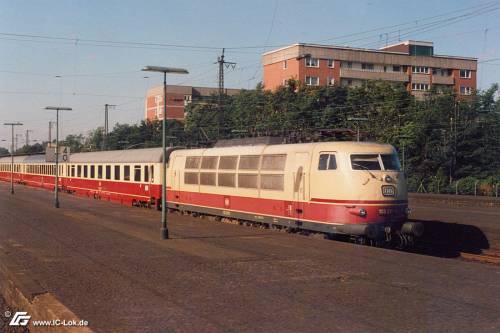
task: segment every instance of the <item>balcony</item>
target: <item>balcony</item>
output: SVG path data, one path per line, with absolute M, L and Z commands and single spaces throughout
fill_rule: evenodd
M 454 84 L 454 80 L 453 76 L 449 76 L 433 75 L 432 78 L 432 82 L 433 84 L 452 85 Z
M 402 82 L 409 82 L 409 77 L 406 73 L 400 72 L 384 72 L 361 70 L 357 69 L 345 68 L 340 68 L 340 77 L 343 78 L 359 79 L 368 80 L 380 80 Z
M 419 83 L 430 84 L 430 75 L 428 74 L 419 74 L 415 73 L 413 74 L 411 79 L 412 83 Z

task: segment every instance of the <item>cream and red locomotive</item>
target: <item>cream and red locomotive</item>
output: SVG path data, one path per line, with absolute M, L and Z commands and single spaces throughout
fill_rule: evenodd
M 408 208 L 406 180 L 393 147 L 389 145 L 363 142 L 322 142 L 298 144 L 262 144 L 196 149 L 183 149 L 169 148 L 166 152 L 168 160 L 167 177 L 167 200 L 170 209 L 248 221 L 295 230 L 304 230 L 320 232 L 330 235 L 348 235 L 360 240 L 388 241 L 394 239 L 403 244 L 422 234 L 422 225 L 407 221 Z M 95 152 L 72 154 L 67 162 L 60 163 L 59 174 L 59 186 L 62 191 L 129 204 L 158 207 L 161 200 L 161 173 L 162 148 L 157 148 Z M 54 163 L 45 163 L 42 156 L 16 157 L 14 165 L 14 182 L 53 189 L 55 169 Z M 0 179 L 10 181 L 10 157 L 0 158 Z

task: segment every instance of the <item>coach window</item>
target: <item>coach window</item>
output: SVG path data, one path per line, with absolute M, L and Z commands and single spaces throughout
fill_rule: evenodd
M 86 178 L 88 177 L 88 167 L 89 166 L 85 165 L 83 167 L 83 177 Z
M 218 157 L 216 156 L 205 156 L 202 158 L 201 169 L 209 169 L 213 170 L 217 168 L 218 161 Z
M 283 191 L 284 189 L 284 175 L 280 174 L 262 174 L 260 178 L 260 185 L 261 189 L 268 190 L 274 190 Z
M 335 170 L 337 169 L 336 156 L 333 154 L 320 154 L 319 162 L 318 166 L 318 170 Z
M 195 156 L 190 156 L 186 158 L 185 167 L 187 169 L 198 169 L 200 165 L 201 157 Z
M 111 167 L 110 165 L 106 165 L 105 168 L 105 176 L 107 180 L 110 180 L 111 178 Z
M 191 184 L 198 185 L 199 181 L 199 176 L 198 172 L 185 172 L 184 175 L 184 183 L 187 184 Z
M 103 167 L 102 165 L 98 165 L 97 173 L 97 177 L 98 179 L 102 179 L 103 177 Z
M 151 173 L 150 177 L 151 175 L 151 180 L 154 181 L 154 167 L 155 166 L 151 165 Z
M 256 174 L 238 174 L 238 187 L 241 188 L 250 188 L 248 189 L 254 188 L 258 188 L 258 175 Z
M 77 167 L 77 177 L 81 177 L 82 175 L 82 167 L 83 166 L 79 165 Z
M 239 167 L 240 170 L 257 170 L 259 167 L 260 155 L 249 155 L 247 156 L 240 156 Z
M 235 177 L 235 173 L 219 173 L 218 176 L 218 186 L 231 187 L 235 187 L 235 182 L 236 184 Z
M 139 165 L 135 165 L 134 168 L 134 181 L 136 182 L 140 182 L 141 180 L 141 166 Z
M 261 168 L 263 170 L 271 170 L 280 171 L 284 170 L 286 161 L 286 155 L 282 154 L 278 155 L 263 155 L 262 159 Z
M 71 168 L 71 177 L 75 177 L 75 165 L 72 165 Z
M 129 165 L 125 165 L 124 168 L 124 180 L 126 181 L 130 181 L 130 167 Z
M 149 166 L 145 165 L 144 168 L 144 182 L 149 182 Z
M 90 168 L 90 178 L 94 179 L 95 177 L 95 165 L 91 165 Z
M 120 180 L 120 167 L 119 165 L 115 165 L 114 168 L 114 180 Z

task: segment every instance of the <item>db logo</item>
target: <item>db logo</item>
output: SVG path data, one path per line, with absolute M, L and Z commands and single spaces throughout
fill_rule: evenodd
M 31 317 L 32 316 L 27 315 L 27 312 L 16 312 L 13 317 L 9 324 L 11 326 L 26 326 L 28 323 Z

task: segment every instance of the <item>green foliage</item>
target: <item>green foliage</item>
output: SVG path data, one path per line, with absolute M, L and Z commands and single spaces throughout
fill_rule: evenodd
M 477 179 L 482 192 L 492 194 L 495 186 L 500 180 L 500 102 L 497 96 L 499 87 L 495 84 L 488 89 L 466 99 L 457 98 L 451 90 L 443 92 L 430 91 L 423 100 L 416 99 L 401 85 L 380 81 L 370 81 L 359 87 L 330 86 L 326 87 L 308 87 L 290 79 L 288 85 L 273 92 L 267 91 L 260 85 L 254 90 L 243 90 L 235 96 L 223 96 L 221 106 L 217 95 L 186 106 L 186 121 L 167 120 L 167 145 L 187 146 L 209 146 L 219 139 L 264 136 L 283 136 L 287 142 L 354 140 L 359 126 L 361 140 L 388 143 L 394 146 L 404 161 L 410 190 L 440 193 L 455 193 L 455 181 L 459 180 L 460 193 L 473 193 L 473 184 Z M 106 145 L 108 149 L 128 149 L 161 146 L 162 125 L 160 121 L 143 121 L 138 124 L 117 124 L 109 134 Z M 91 131 L 87 137 L 71 135 L 64 140 L 73 152 L 103 150 L 103 128 L 98 128 Z M 367 121 L 354 122 L 351 118 L 367 118 Z
M 5 156 L 10 154 L 9 150 L 3 147 L 0 147 L 0 156 Z

